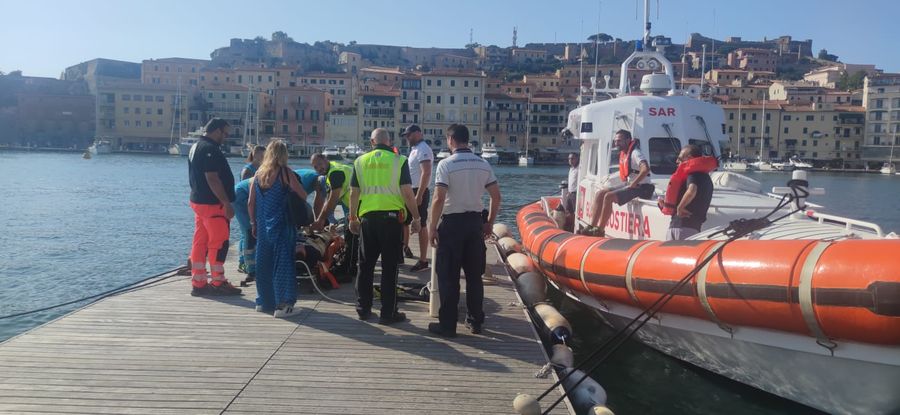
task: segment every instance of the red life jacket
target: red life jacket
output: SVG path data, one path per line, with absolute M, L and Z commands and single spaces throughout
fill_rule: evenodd
M 630 161 L 631 155 L 635 148 L 636 140 L 632 139 L 626 151 L 620 151 L 619 156 L 619 175 L 622 182 L 627 182 L 630 173 L 639 173 L 638 169 L 637 171 L 630 168 Z
M 663 214 L 668 215 L 672 215 L 675 213 L 681 190 L 690 174 L 695 173 L 708 173 L 714 170 L 719 166 L 716 158 L 711 156 L 700 156 L 684 161 L 679 164 L 676 170 L 672 175 L 669 181 L 665 195 L 665 198 L 660 205 Z

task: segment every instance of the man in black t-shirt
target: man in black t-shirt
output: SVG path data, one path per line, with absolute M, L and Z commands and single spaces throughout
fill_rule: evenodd
M 683 186 L 681 187 L 675 213 L 672 217 L 667 235 L 667 240 L 682 240 L 698 233 L 706 220 L 713 193 L 713 183 L 708 173 L 695 172 L 688 175 Z M 680 163 L 697 157 L 701 157 L 702 153 L 699 147 L 694 145 L 686 145 L 680 152 L 677 161 Z
M 231 285 L 224 276 L 224 265 L 229 245 L 230 219 L 235 215 L 231 204 L 235 199 L 234 177 L 220 146 L 228 136 L 230 127 L 224 119 L 214 118 L 207 123 L 205 135 L 193 145 L 188 155 L 189 181 L 191 189 L 190 204 L 195 213 L 195 230 L 190 257 L 191 261 L 192 289 L 191 296 L 210 295 L 239 295 L 241 290 Z M 206 261 L 209 260 L 211 283 L 207 282 Z

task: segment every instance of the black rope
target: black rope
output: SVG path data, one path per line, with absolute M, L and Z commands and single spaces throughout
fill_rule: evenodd
M 731 222 L 728 227 L 711 235 L 724 234 L 729 238 L 689 272 L 674 286 L 609 339 L 602 344 L 588 357 L 556 382 L 539 396 L 537 400 L 541 400 L 578 370 L 605 352 L 584 374 L 581 378 L 560 396 L 543 414 L 547 414 L 568 396 L 569 392 L 573 390 L 585 380 L 608 358 L 640 329 L 674 297 L 675 293 L 691 280 L 696 274 L 714 258 L 719 255 L 728 244 L 749 234 L 787 217 L 803 209 L 799 199 L 804 190 L 791 185 L 792 193 L 784 195 L 773 210 L 761 218 L 749 219 L 739 219 Z M 794 199 L 798 201 L 797 208 L 788 213 L 770 221 L 771 216 L 790 204 Z M 632 328 L 637 323 L 636 327 Z
M 180 267 L 149 277 L 108 290 L 98 294 L 50 306 L 8 315 L 4 316 L 0 316 L 1 320 L 24 316 L 54 309 L 86 301 L 93 300 L 88 305 L 109 297 L 149 287 L 153 285 L 161 282 L 178 275 L 178 272 L 183 270 L 186 267 Z M 139 285 L 145 282 L 156 278 L 160 278 L 159 280 L 149 284 L 143 285 Z

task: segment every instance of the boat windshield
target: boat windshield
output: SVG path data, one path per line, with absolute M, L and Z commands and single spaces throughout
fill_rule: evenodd
M 670 175 L 674 173 L 677 167 L 677 158 L 680 151 L 680 142 L 677 138 L 671 137 L 655 137 L 649 139 L 649 151 L 648 160 L 651 168 L 651 172 L 656 175 Z

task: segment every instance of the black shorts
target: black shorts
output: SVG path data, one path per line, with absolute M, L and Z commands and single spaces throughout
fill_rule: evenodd
M 626 187 L 617 191 L 613 192 L 616 196 L 616 201 L 618 205 L 623 205 L 638 197 L 642 199 L 651 199 L 655 190 L 655 186 L 650 183 L 639 184 L 638 188 L 630 188 Z
M 427 223 L 429 202 L 430 198 L 430 189 L 426 188 L 422 199 L 422 203 L 418 205 L 418 211 L 421 219 L 420 223 L 422 227 L 425 227 Z M 414 196 L 417 194 L 418 188 L 413 189 Z

